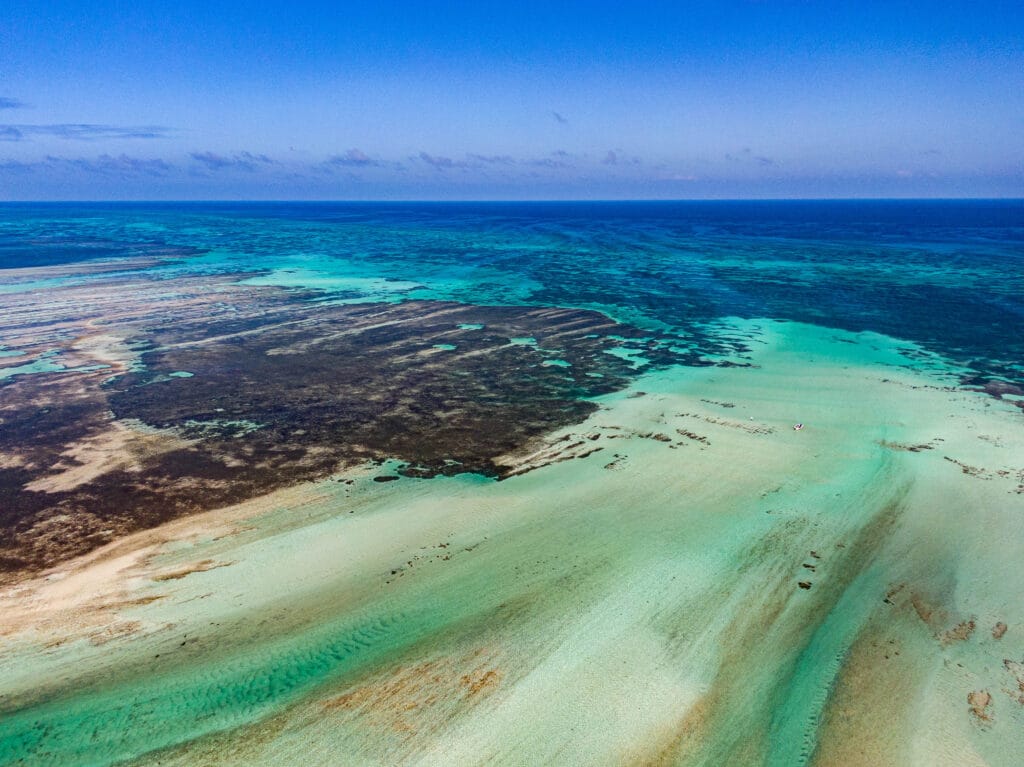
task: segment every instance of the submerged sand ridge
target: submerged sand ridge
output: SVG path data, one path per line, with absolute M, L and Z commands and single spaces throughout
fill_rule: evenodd
M 1019 552 L 1024 445 L 1017 408 L 917 371 L 894 341 L 877 336 L 840 334 L 794 323 L 734 322 L 753 350 L 750 368 L 673 368 L 644 376 L 623 392 L 600 395 L 588 417 L 545 436 L 543 444 L 496 459 L 512 477 L 499 483 L 470 475 L 373 482 L 399 465 L 371 466 L 150 530 L 3 593 L 3 613 L 25 616 L 0 644 L 0 763 L 281 764 L 611 764 L 864 765 L 1015 764 L 1024 717 L 1011 664 L 1024 661 Z

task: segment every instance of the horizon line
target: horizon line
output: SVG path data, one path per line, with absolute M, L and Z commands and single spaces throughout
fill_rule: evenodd
M 99 204 L 125 205 L 130 204 L 365 204 L 542 204 L 565 203 L 571 204 L 588 203 L 646 203 L 749 202 L 766 203 L 789 202 L 1024 202 L 1024 193 L 1020 196 L 912 197 L 748 197 L 638 198 L 515 198 L 447 199 L 427 198 L 389 199 L 299 198 L 263 199 L 241 198 L 179 199 L 84 199 L 36 200 L 30 199 L 0 200 L 0 205 Z

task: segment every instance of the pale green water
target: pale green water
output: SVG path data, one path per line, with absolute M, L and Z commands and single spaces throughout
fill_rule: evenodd
M 599 400 L 599 413 L 548 449 L 554 461 L 568 444 L 603 449 L 498 483 L 481 478 L 330 482 L 279 498 L 232 528 L 169 533 L 148 562 L 105 571 L 101 562 L 71 598 L 60 576 L 0 595 L 0 614 L 25 616 L 30 629 L 0 635 L 0 764 L 470 764 L 887 765 L 1019 767 L 1024 716 L 1008 661 L 1024 662 L 1021 559 L 1024 448 L 1012 392 L 1001 401 L 957 388 L 966 379 L 1022 384 L 1023 228 L 1019 201 L 969 203 L 788 203 L 393 206 L 57 206 L 0 210 L 0 238 L 30 259 L 41 236 L 67 243 L 67 264 L 98 241 L 123 258 L 158 253 L 150 278 L 234 274 L 245 284 L 308 291 L 325 304 L 424 299 L 592 308 L 671 337 L 672 348 L 753 367 L 651 370 L 641 340 L 622 339 L 618 351 L 639 376 L 629 391 Z M 106 270 L 98 275 L 4 279 L 0 295 L 119 278 Z M 0 378 L 64 372 L 59 359 L 0 369 Z M 247 432 L 261 424 L 242 420 L 194 422 L 190 429 Z M 152 575 L 208 559 L 218 567 L 162 581 Z M 984 719 L 970 713 L 967 696 L 982 690 L 993 696 Z M 963 639 L 945 635 L 971 618 L 975 628 Z M 471 694 L 464 679 L 491 684 Z
M 6 367 L 0 367 L 0 380 L 22 375 L 31 375 L 47 373 L 84 372 L 107 369 L 109 365 L 96 365 L 72 367 L 68 367 L 57 360 L 59 353 L 55 350 L 44 352 L 31 362 L 22 365 Z M 17 352 L 0 356 L 21 356 L 23 352 Z
M 985 632 L 998 620 L 1024 625 L 1012 535 L 1023 508 L 1010 476 L 983 480 L 965 475 L 942 455 L 994 470 L 1020 461 L 1024 440 L 982 395 L 923 388 L 943 381 L 915 373 L 931 364 L 907 357 L 908 346 L 870 333 L 853 336 L 792 324 L 734 321 L 732 331 L 754 341 L 753 368 L 676 369 L 649 374 L 628 391 L 601 399 L 602 409 L 572 433 L 597 434 L 602 451 L 497 483 L 474 477 L 322 486 L 319 501 L 261 516 L 235 533 L 167 547 L 156 568 L 208 558 L 234 564 L 165 583 L 141 580 L 131 589 L 166 599 L 121 612 L 146 627 L 141 635 L 94 646 L 84 640 L 42 653 L 29 642 L 6 648 L 0 669 L 9 682 L 0 729 L 0 764 L 109 764 L 166 746 L 159 763 L 318 764 L 589 764 L 638 763 L 799 765 L 813 763 L 833 731 L 824 726 L 852 644 L 876 622 L 903 610 L 894 635 L 923 671 L 893 697 L 894 711 L 916 723 L 863 731 L 864 742 L 892 734 L 902 746 L 890 763 L 946 764 L 950 755 L 975 751 L 990 765 L 1015 765 L 1022 708 L 997 690 L 1007 682 L 1000 658 L 1024 655 L 1024 630 L 1010 631 L 995 648 Z M 896 609 L 882 600 L 896 582 L 909 582 L 949 614 L 942 626 L 925 626 L 907 605 Z M 458 686 L 470 653 L 482 652 L 499 674 L 493 693 L 468 699 Z M 318 702 L 377 679 L 386 707 L 322 708 Z M 983 686 L 998 697 L 995 722 L 979 729 L 965 707 L 966 693 Z M 412 688 L 386 682 L 397 669 L 438 662 L 437 681 Z M 977 636 L 945 647 L 933 635 L 968 615 L 978 618 Z M 917 444 L 939 438 L 943 448 L 913 454 L 885 448 L 881 442 Z M 944 717 L 956 723 L 921 743 L 916 735 Z M 677 437 L 677 429 L 702 435 L 706 442 Z M 943 593 L 928 591 L 939 582 L 959 584 Z M 921 548 L 919 526 L 927 526 L 930 545 Z M 999 585 L 976 578 L 1000 572 Z M 871 722 L 871 711 L 846 714 Z

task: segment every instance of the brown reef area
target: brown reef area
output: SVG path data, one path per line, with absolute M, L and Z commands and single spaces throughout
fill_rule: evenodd
M 324 478 L 350 465 L 395 459 L 399 473 L 416 478 L 473 471 L 497 479 L 523 471 L 508 456 L 529 455 L 544 433 L 582 420 L 597 407 L 590 398 L 624 387 L 635 374 L 633 362 L 611 353 L 627 343 L 653 365 L 709 363 L 645 332 L 587 310 L 522 306 L 476 306 L 434 301 L 338 304 L 316 293 L 241 285 L 234 275 L 156 279 L 127 270 L 110 274 L 101 263 L 80 267 L 88 278 L 41 292 L 12 292 L 1 297 L 0 342 L 23 355 L 3 358 L 0 374 L 0 580 L 40 570 L 131 533 L 185 515 L 229 505 L 297 483 Z M 35 361 L 53 366 L 50 372 L 3 373 Z

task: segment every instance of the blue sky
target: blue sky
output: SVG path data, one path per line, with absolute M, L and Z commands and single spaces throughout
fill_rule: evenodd
M 1016 2 L 588 2 L 377 2 L 361 3 L 125 2 L 6 0 L 0 6 L 0 199 L 449 199 L 1024 196 L 1024 3 Z

